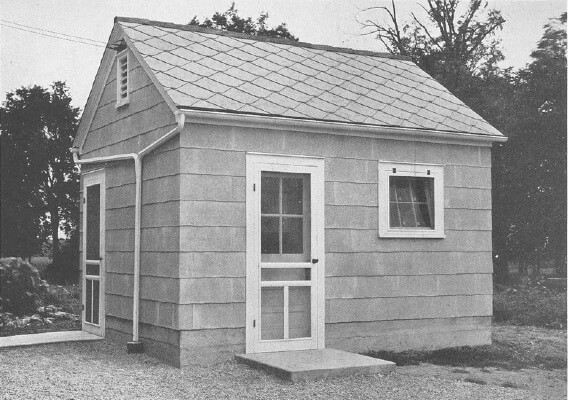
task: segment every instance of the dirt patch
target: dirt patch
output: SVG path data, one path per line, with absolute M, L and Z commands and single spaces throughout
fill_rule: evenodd
M 566 399 L 566 353 L 566 331 L 523 326 L 493 325 L 493 343 L 487 346 L 465 347 L 435 351 L 394 353 L 382 352 L 383 358 L 397 362 L 397 374 L 418 377 L 426 377 L 473 383 L 479 385 L 486 385 L 525 390 L 548 399 Z
M 492 329 L 492 337 L 493 343 L 489 345 L 472 347 L 468 346 L 431 351 L 407 351 L 398 353 L 386 351 L 372 352 L 368 355 L 392 361 L 399 366 L 416 365 L 424 363 L 457 367 L 496 368 L 510 370 L 518 370 L 526 368 L 557 369 L 566 369 L 566 331 L 525 326 L 500 325 L 496 323 Z
M 409 366 L 397 367 L 396 374 L 421 378 L 434 378 L 455 381 L 467 382 L 479 385 L 486 385 L 517 389 L 533 393 L 535 398 L 541 397 L 547 399 L 565 399 L 567 390 L 566 381 L 567 377 L 566 373 L 566 369 L 545 370 L 536 368 L 531 368 L 515 370 L 506 370 L 493 367 L 485 368 L 465 367 L 457 370 L 451 366 L 437 365 L 426 363 Z

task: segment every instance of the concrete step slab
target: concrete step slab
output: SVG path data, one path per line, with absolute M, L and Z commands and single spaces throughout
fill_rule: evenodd
M 333 376 L 341 376 L 359 374 L 372 374 L 376 373 L 385 374 L 392 372 L 396 366 L 393 362 L 333 349 L 320 349 L 316 350 L 290 351 L 235 355 L 236 359 L 257 369 L 261 369 L 282 379 L 293 381 L 310 380 Z
M 61 331 L 59 332 L 51 332 L 32 334 L 8 336 L 6 337 L 0 337 L 0 348 L 36 345 L 53 343 L 66 342 L 101 340 L 104 338 L 82 331 Z

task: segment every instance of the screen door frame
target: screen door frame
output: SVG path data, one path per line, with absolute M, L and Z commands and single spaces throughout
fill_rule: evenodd
M 246 156 L 246 258 L 247 262 L 246 277 L 246 353 L 321 349 L 325 348 L 325 280 L 324 211 L 324 159 L 320 157 L 255 153 L 248 152 Z M 261 279 L 260 273 L 261 269 L 261 176 L 263 172 L 272 173 L 309 175 L 310 188 L 311 250 L 309 262 L 316 261 L 312 266 L 311 275 L 312 288 L 310 297 L 311 305 L 311 337 L 298 339 L 261 340 L 260 333 L 261 309 L 260 305 Z
M 83 173 L 82 202 L 82 253 L 81 262 L 82 296 L 82 330 L 99 336 L 104 337 L 105 331 L 105 207 L 105 201 L 106 197 L 105 192 L 105 171 L 102 169 Z M 99 260 L 87 260 L 87 210 L 88 204 L 87 187 L 99 185 Z M 98 298 L 99 302 L 98 324 L 86 320 L 87 314 L 87 289 L 86 291 L 87 280 L 94 280 L 99 282 L 99 294 Z M 94 266 L 99 265 L 99 276 L 87 274 L 87 264 Z

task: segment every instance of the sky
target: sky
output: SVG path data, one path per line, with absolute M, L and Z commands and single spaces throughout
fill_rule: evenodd
M 95 0 L 4 0 L 0 9 L 0 89 L 3 102 L 7 93 L 23 86 L 38 85 L 46 87 L 58 80 L 67 82 L 74 105 L 83 109 L 87 99 L 103 53 L 103 47 L 109 37 L 115 16 L 134 17 L 185 24 L 195 15 L 202 20 L 217 11 L 225 11 L 231 4 L 231 0 Z M 289 30 L 302 41 L 306 42 L 374 51 L 386 51 L 373 35 L 362 35 L 361 25 L 357 21 L 368 17 L 381 18 L 379 14 L 369 14 L 362 11 L 370 7 L 390 5 L 389 0 L 236 0 L 236 6 L 240 16 L 256 18 L 262 12 L 269 12 L 268 26 L 275 26 L 282 22 L 287 23 Z M 562 0 L 491 0 L 488 7 L 500 10 L 507 21 L 499 34 L 506 59 L 500 66 L 521 68 L 530 62 L 530 54 L 543 34 L 543 27 L 548 21 L 566 11 L 566 2 Z M 396 0 L 397 11 L 401 20 L 409 20 L 411 11 L 424 16 L 424 11 L 417 4 L 425 4 L 426 0 Z M 58 33 L 90 39 L 89 44 L 54 38 Z M 38 35 L 29 30 L 43 33 Z

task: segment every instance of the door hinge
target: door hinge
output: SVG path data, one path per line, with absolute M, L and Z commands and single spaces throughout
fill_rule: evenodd
M 82 304 L 81 309 L 84 310 L 85 310 L 85 306 L 86 305 Z
M 256 184 L 253 184 L 253 191 L 256 191 Z
M 84 196 L 82 200 L 83 204 L 86 204 L 86 199 Z
M 257 327 L 256 326 L 256 320 L 253 320 L 253 328 Z

